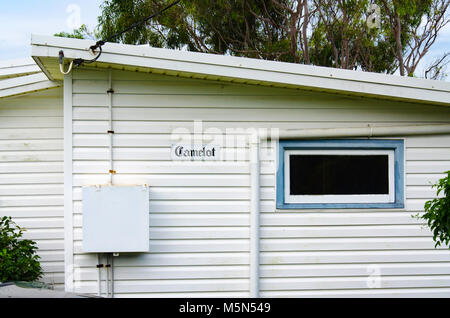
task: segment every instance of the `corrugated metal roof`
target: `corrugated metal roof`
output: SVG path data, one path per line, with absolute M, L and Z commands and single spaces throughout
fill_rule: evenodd
M 0 61 L 0 79 L 11 78 L 38 73 L 42 71 L 36 64 L 32 58 L 31 58 L 12 60 L 4 61 Z
M 0 98 L 1 98 L 30 93 L 56 87 L 61 86 L 61 83 L 50 81 L 47 77 L 36 64 L 32 58 L 20 60 L 7 61 L 0 62 Z

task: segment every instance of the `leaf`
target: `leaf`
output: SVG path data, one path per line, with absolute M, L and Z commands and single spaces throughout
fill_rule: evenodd
M 432 200 L 426 201 L 424 205 L 425 213 L 421 218 L 427 220 L 427 224 L 433 233 L 433 239 L 436 243 L 435 247 L 439 246 L 443 243 L 450 248 L 449 241 L 450 243 L 450 171 L 446 171 L 447 176 L 439 180 L 432 188 L 436 188 L 436 196 L 439 196 L 443 192 L 445 196 L 438 197 Z
M 16 281 L 20 280 L 27 281 L 31 281 L 36 280 L 42 276 L 42 270 L 39 261 L 38 262 L 39 257 L 36 253 L 37 249 L 35 241 L 21 238 L 25 229 L 20 227 L 14 223 L 11 217 L 2 217 L 0 223 L 0 281 Z

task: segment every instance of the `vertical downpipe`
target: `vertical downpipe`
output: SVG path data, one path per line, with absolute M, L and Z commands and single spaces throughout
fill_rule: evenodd
M 64 230 L 64 264 L 65 269 L 64 273 L 65 279 L 65 292 L 74 292 L 74 254 L 73 250 L 74 244 L 73 232 L 74 227 L 73 220 L 74 217 L 73 212 L 73 120 L 73 73 L 64 76 L 64 98 L 63 102 L 64 112 L 63 118 L 64 122 Z
M 97 281 L 98 285 L 98 296 L 101 297 L 102 295 L 102 290 L 101 286 L 102 282 L 101 267 L 101 254 L 98 253 L 97 255 L 98 259 L 97 270 L 98 268 L 98 277 Z
M 111 298 L 114 298 L 114 257 L 115 257 L 113 253 L 111 256 Z
M 106 292 L 106 297 L 109 297 L 110 291 L 109 273 L 109 256 L 110 255 L 106 254 L 106 262 L 105 267 L 106 275 L 106 288 L 105 286 Z
M 257 134 L 255 134 L 250 136 L 250 165 L 251 169 L 250 173 L 251 181 L 251 200 L 250 223 L 250 298 L 259 298 L 259 258 L 260 250 L 259 246 L 260 240 L 260 177 L 259 138 Z

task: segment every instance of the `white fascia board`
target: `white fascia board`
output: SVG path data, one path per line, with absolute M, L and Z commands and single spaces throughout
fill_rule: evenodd
M 40 68 L 35 63 L 31 57 L 26 59 L 14 60 L 4 61 L 0 61 L 0 79 L 5 78 L 10 78 L 24 75 L 28 74 L 32 74 L 41 72 Z
M 111 43 L 107 43 L 102 47 L 103 53 L 97 62 L 140 67 L 162 70 L 219 77 L 247 81 L 254 81 L 263 83 L 296 86 L 300 88 L 335 91 L 339 93 L 351 93 L 424 102 L 431 102 L 450 105 L 450 83 L 446 82 L 373 73 L 297 64 L 211 54 L 182 51 Z M 95 57 L 89 52 L 89 48 L 95 41 L 32 35 L 32 57 L 55 57 L 55 62 L 61 48 L 66 58 L 71 59 L 77 58 L 90 59 Z
M 40 73 L 18 77 L 0 80 L 0 98 L 8 97 L 18 95 L 39 91 L 60 86 L 62 84 L 55 82 L 47 80 L 49 79 L 41 71 Z

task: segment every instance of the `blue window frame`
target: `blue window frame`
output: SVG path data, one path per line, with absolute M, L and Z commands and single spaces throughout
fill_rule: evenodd
M 363 208 L 404 208 L 404 141 L 400 139 L 372 139 L 368 140 L 360 139 L 339 139 L 335 140 L 279 140 L 278 157 L 276 202 L 277 209 L 328 209 Z M 307 183 L 302 184 L 302 180 L 297 179 L 296 169 L 308 171 L 308 162 L 319 157 L 331 161 L 335 158 L 364 158 L 368 159 L 377 157 L 382 160 L 366 160 L 364 164 L 370 165 L 379 163 L 380 174 L 386 174 L 385 181 L 379 181 L 383 190 L 378 193 L 366 192 L 354 194 L 328 193 L 318 194 L 308 191 L 300 193 L 292 188 L 310 187 Z M 342 164 L 334 164 L 335 169 L 343 168 Z M 373 169 L 372 176 L 376 176 L 378 167 Z M 342 177 L 345 171 L 338 171 L 337 175 Z M 366 182 L 363 176 L 358 182 Z M 367 183 L 371 182 L 371 178 L 367 176 Z M 340 186 L 334 183 L 335 189 Z M 352 168 L 347 171 L 351 174 Z M 294 176 L 291 181 L 291 172 Z M 333 182 L 339 181 L 339 177 Z M 323 174 L 327 178 L 326 173 Z

